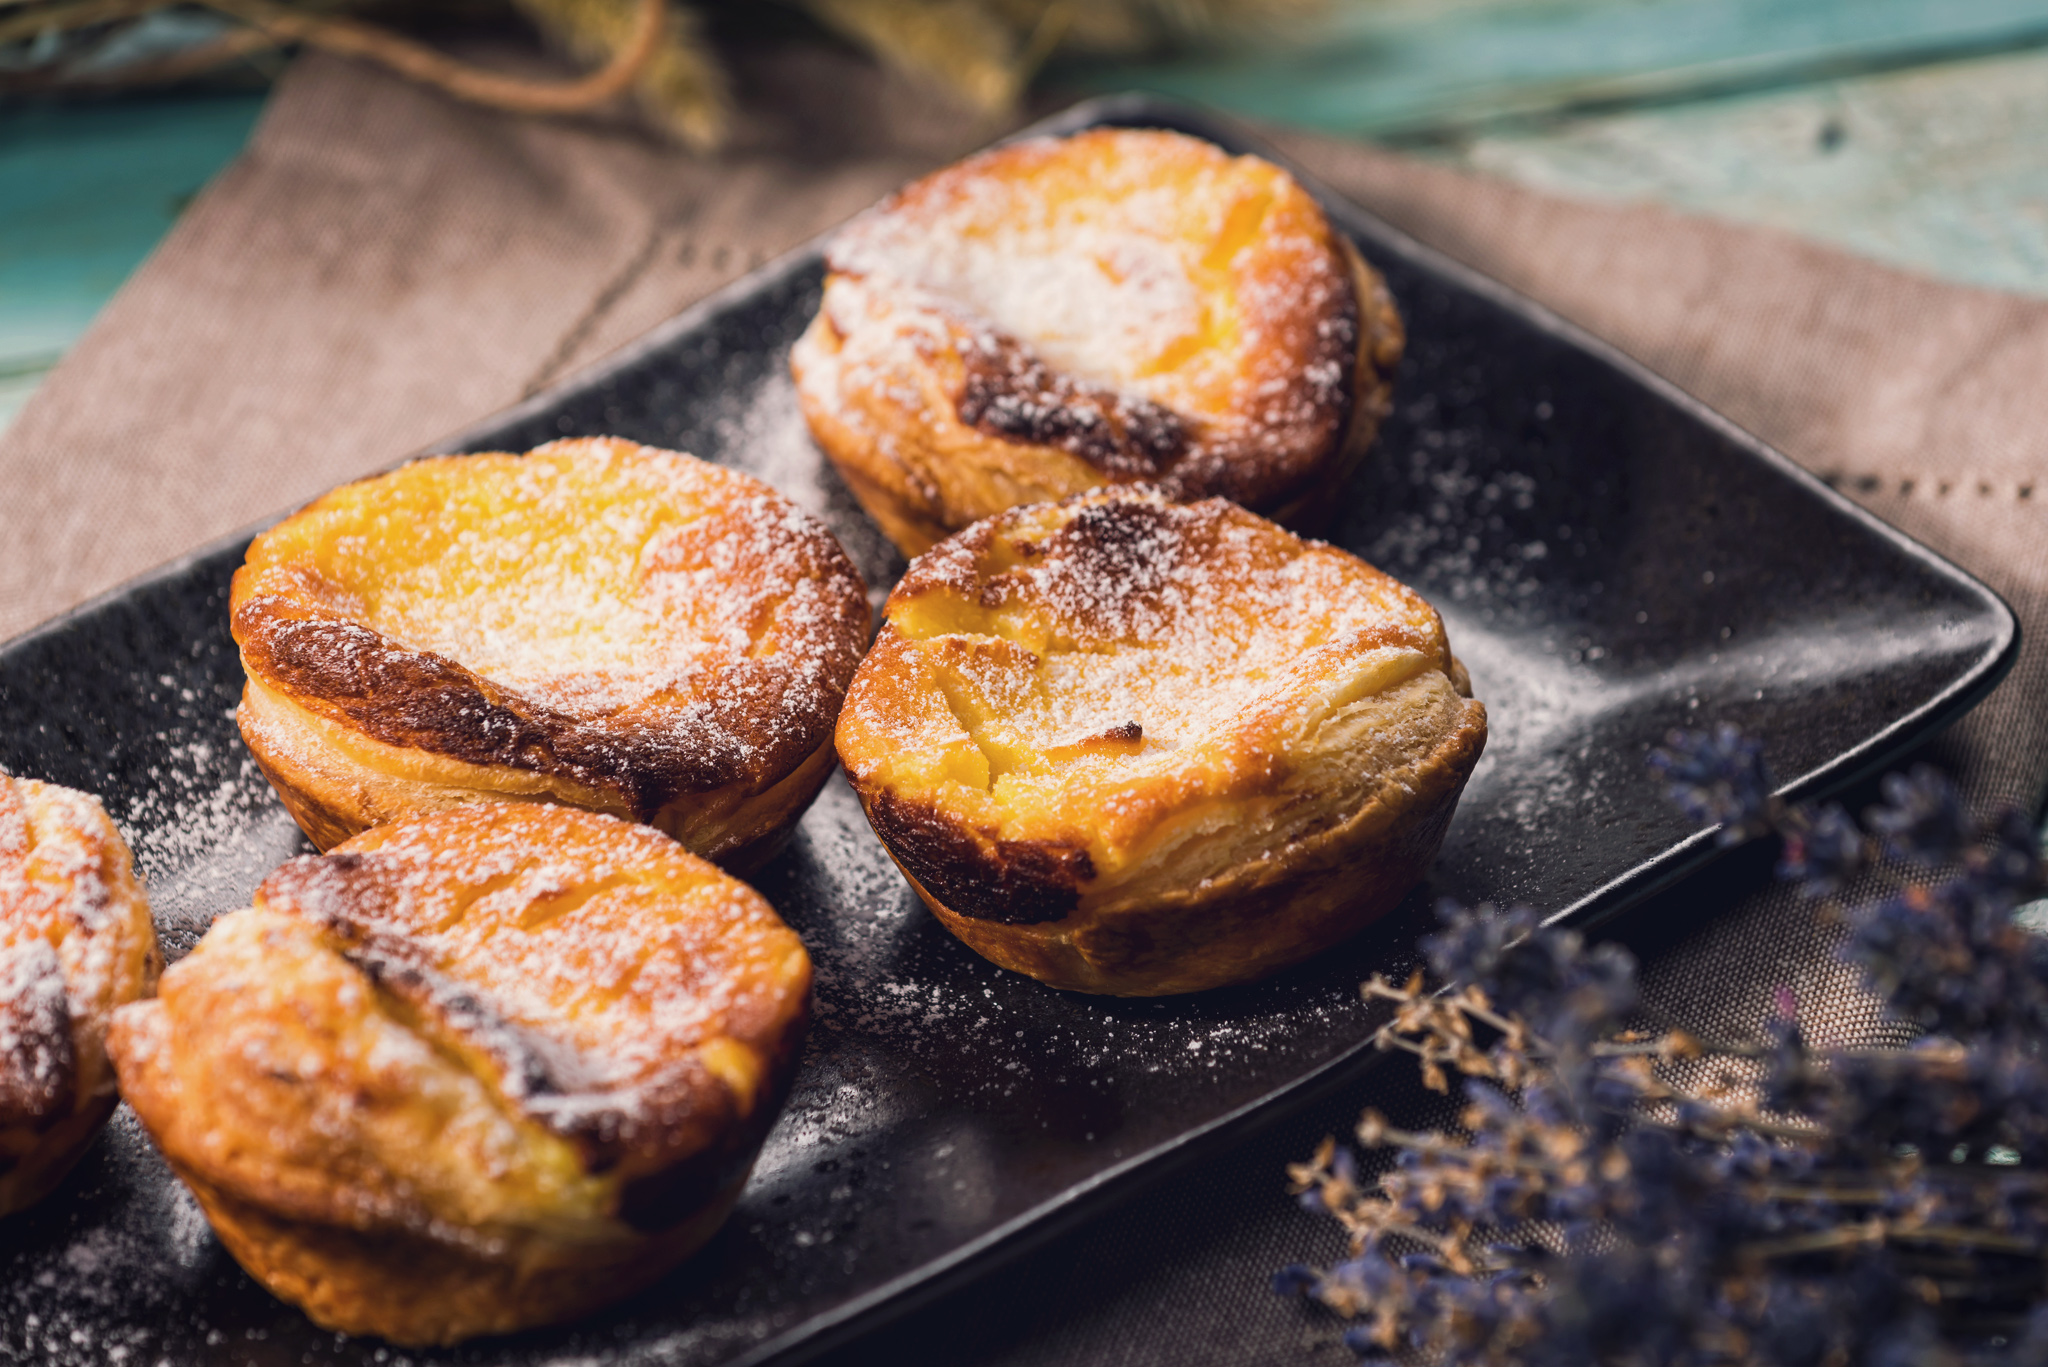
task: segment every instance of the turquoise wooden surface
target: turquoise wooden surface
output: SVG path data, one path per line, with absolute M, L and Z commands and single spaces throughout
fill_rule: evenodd
M 1484 131 L 1424 150 L 1424 155 L 1553 191 L 1586 197 L 1649 200 L 1797 232 L 1903 267 L 1965 283 L 2048 296 L 2048 49 L 1660 108 L 1554 121 L 1539 129 Z
M 2041 0 L 1336 0 L 1324 18 L 1263 43 L 1242 44 L 1225 54 L 1142 65 L 1067 65 L 1054 73 L 1064 81 L 1106 90 L 1133 87 L 1214 104 L 1258 117 L 1336 132 L 1413 140 L 1511 117 L 1608 104 L 1710 97 L 1759 86 L 1837 77 L 1849 72 L 2048 44 L 2048 5 Z
M 1969 284 L 2048 295 L 2048 0 L 1341 0 L 1316 30 L 1217 59 L 1189 59 L 1145 65 L 1065 67 L 1058 77 L 1088 89 L 1140 88 L 1210 103 L 1249 116 L 1384 140 L 1420 156 L 1577 196 L 1652 200 L 1795 231 L 1907 268 Z
M 17 410 L 42 374 L 69 347 L 106 300 L 163 235 L 184 203 L 243 146 L 262 105 L 260 94 L 22 107 L 0 111 L 0 427 Z

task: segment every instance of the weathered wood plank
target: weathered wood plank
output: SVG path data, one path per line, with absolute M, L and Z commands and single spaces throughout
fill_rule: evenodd
M 1088 89 L 1135 88 L 1192 99 L 1262 118 L 1349 134 L 1423 135 L 1588 104 L 1674 100 L 2048 42 L 2048 8 L 2038 0 L 1336 0 L 1330 15 L 1310 29 L 1290 29 L 1267 45 L 1156 63 L 1063 66 L 1054 74 L 1065 83 Z
M 1557 122 L 1543 129 L 1494 130 L 1428 150 L 1427 155 L 1546 189 L 1583 196 L 1652 200 L 1798 232 L 1883 260 L 1957 281 L 2048 296 L 2048 57 L 2048 50 L 1813 85 L 1766 94 Z

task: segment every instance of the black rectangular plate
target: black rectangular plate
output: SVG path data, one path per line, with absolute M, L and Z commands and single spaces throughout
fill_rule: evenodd
M 1611 350 L 1327 193 L 1328 210 L 1387 277 L 1411 332 L 1393 416 L 1341 505 L 1332 536 L 1432 598 L 1490 711 L 1492 736 L 1429 883 L 1365 935 L 1271 982 L 1183 999 L 1122 1001 L 1059 993 L 990 966 L 953 940 L 918 905 L 836 778 L 759 886 L 808 943 L 817 965 L 817 1018 L 793 1096 L 727 1229 L 690 1264 L 621 1308 L 563 1329 L 405 1355 L 319 1331 L 238 1272 L 124 1109 L 66 1187 L 7 1225 L 0 1260 L 0 1354 L 15 1360 L 142 1363 L 759 1363 L 808 1356 L 1098 1206 L 1173 1159 L 1207 1152 L 1355 1074 L 1378 1016 L 1355 991 L 1369 973 L 1406 974 L 1436 897 L 1535 903 L 1586 923 L 1640 900 L 1712 855 L 1645 773 L 1644 755 L 1670 728 L 1724 719 L 1745 727 L 1802 794 L 1846 783 L 1951 721 L 1996 683 L 2018 648 L 2014 617 L 1991 592 Z M 159 571 L 0 650 L 0 766 L 100 793 L 135 845 L 172 958 L 303 842 L 237 740 L 231 714 L 242 683 L 224 607 L 244 536 Z M 902 565 L 808 442 L 785 357 L 818 303 L 821 253 L 814 245 L 758 272 L 566 385 L 461 436 L 443 449 L 523 449 L 558 436 L 612 432 L 753 470 L 828 520 L 874 586 L 892 584 Z M 1121 98 L 1080 106 L 1039 131 L 1109 124 L 1174 127 L 1244 151 L 1249 140 L 1169 103 Z

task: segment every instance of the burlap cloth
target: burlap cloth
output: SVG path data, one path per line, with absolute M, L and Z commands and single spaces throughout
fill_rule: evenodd
M 479 113 L 340 60 L 303 59 L 282 82 L 249 148 L 202 196 L 32 400 L 0 446 L 0 638 L 178 553 L 395 460 L 571 371 L 991 133 L 846 60 L 818 53 L 745 68 L 753 119 L 737 150 L 715 163 L 673 155 L 622 124 L 519 122 Z M 1642 207 L 1575 204 L 1325 138 L 1276 132 L 1282 150 L 1389 220 L 1607 338 L 1988 581 L 2017 608 L 2028 641 L 2012 677 L 1936 747 L 1977 802 L 2037 803 L 2048 759 L 2048 304 L 1922 280 L 1778 234 Z M 1331 1235 L 1281 1194 L 1279 1166 L 1356 1113 L 1355 1096 L 1170 1180 L 1002 1271 L 839 1353 L 838 1360 L 1207 1363 L 1346 1357 L 1317 1315 L 1267 1295 L 1264 1274 L 1284 1261 L 1331 1253 Z M 1653 1000 L 1697 1030 L 1726 1034 L 1754 1027 L 1779 983 L 1795 987 L 1818 1033 L 1847 1040 L 1886 1032 L 1809 909 L 1762 885 L 1765 861 L 1740 858 L 1633 918 L 1623 931 L 1645 955 Z

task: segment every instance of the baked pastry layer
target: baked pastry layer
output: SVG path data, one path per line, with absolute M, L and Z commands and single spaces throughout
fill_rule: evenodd
M 554 443 L 532 452 L 430 458 L 332 492 L 255 539 L 232 587 L 232 624 L 248 680 L 239 720 L 245 741 L 307 834 L 323 849 L 385 820 L 485 799 L 564 803 L 652 824 L 700 853 L 743 869 L 771 855 L 831 771 L 830 730 L 867 636 L 869 610 L 860 576 L 824 527 L 757 479 L 683 455 L 601 437 Z
M 1165 131 L 1104 129 L 1000 146 L 913 183 L 851 223 L 830 243 L 821 311 L 791 353 L 798 391 L 813 433 L 869 513 L 912 556 L 955 530 L 1012 506 L 1071 495 L 1106 483 L 1151 482 L 1183 499 L 1220 495 L 1287 519 L 1307 511 L 1355 466 L 1384 415 L 1403 331 L 1384 284 L 1288 173 L 1255 157 L 1234 157 L 1201 140 Z
M 758 894 L 655 831 L 609 817 L 548 805 L 478 804 L 373 829 L 325 856 L 291 860 L 262 884 L 251 907 L 221 917 L 191 954 L 165 973 L 160 998 L 118 1011 L 110 1044 L 125 1095 L 232 1253 L 254 1277 L 328 1327 L 408 1343 L 447 1342 L 571 1317 L 644 1286 L 708 1239 L 730 1208 L 787 1090 L 808 1013 L 809 961 L 799 940 Z
M 82 792 L 0 773 L 0 1216 L 27 1207 L 55 1187 L 83 1152 L 116 1104 L 116 1082 L 105 1044 L 111 1014 L 117 1006 L 147 996 L 155 989 L 161 959 L 150 912 L 128 848 L 97 800 Z
M 1179 506 L 1157 490 L 1112 490 L 1015 510 L 966 530 L 916 560 L 887 602 L 881 636 L 856 675 L 837 729 L 838 752 L 877 833 L 939 919 L 982 955 L 1060 987 L 1135 996 L 1190 991 L 1259 977 L 1342 939 L 1390 908 L 1426 870 L 1485 740 L 1485 712 L 1449 651 L 1439 615 L 1413 591 L 1346 552 L 1295 535 L 1220 499 Z

